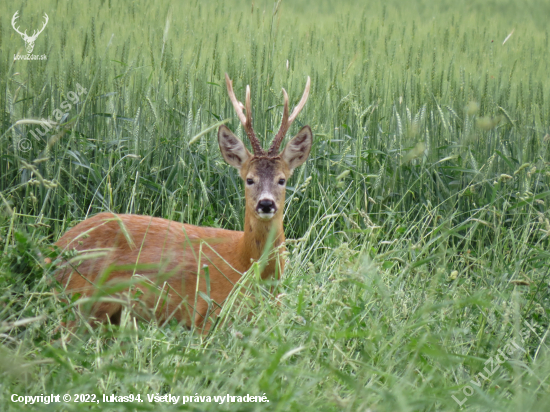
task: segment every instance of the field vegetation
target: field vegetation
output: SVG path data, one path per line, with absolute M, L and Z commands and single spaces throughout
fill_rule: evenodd
M 550 307 L 549 248 L 550 224 L 550 116 L 549 3 L 541 0 L 513 1 L 306 1 L 128 1 L 62 2 L 2 2 L 0 30 L 0 409 L 8 411 L 24 410 L 25 405 L 11 401 L 12 395 L 71 394 L 140 395 L 143 402 L 34 404 L 25 410 L 176 410 L 175 405 L 147 400 L 147 394 L 183 396 L 265 395 L 269 403 L 178 402 L 178 410 L 381 411 L 545 411 L 550 404 L 548 344 Z M 222 122 L 246 140 L 222 80 L 228 72 L 240 99 L 250 83 L 255 130 L 266 148 L 280 125 L 283 86 L 295 106 L 310 75 L 312 83 L 310 99 L 289 134 L 309 123 L 314 133 L 314 145 L 308 162 L 294 173 L 287 189 L 285 220 L 288 253 L 279 306 L 252 272 L 227 302 L 215 330 L 204 336 L 175 324 L 135 323 L 129 311 L 124 311 L 121 326 L 92 329 L 83 321 L 74 337 L 59 324 L 80 317 L 73 302 L 66 303 L 53 278 L 56 262 L 51 246 L 68 228 L 101 211 L 154 215 L 192 224 L 241 230 L 244 217 L 244 187 L 237 173 L 222 160 L 215 135 Z M 33 54 L 48 56 L 46 60 L 13 60 L 16 53 L 25 54 L 25 44 L 9 23 L 19 7 L 21 29 L 39 28 L 44 10 L 50 21 L 37 40 Z M 124 298 L 130 303 L 140 297 L 130 291 Z M 50 118 L 48 128 L 36 120 Z

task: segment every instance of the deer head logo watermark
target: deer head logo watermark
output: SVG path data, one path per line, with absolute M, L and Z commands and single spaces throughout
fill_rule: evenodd
M 27 36 L 27 31 L 23 32 L 19 31 L 19 27 L 16 27 L 16 21 L 18 17 L 18 11 L 16 11 L 12 18 L 12 25 L 14 29 L 17 33 L 21 35 L 26 44 L 26 50 L 28 54 L 31 54 L 34 48 L 35 41 L 41 32 L 43 31 L 47 24 L 49 19 L 48 14 L 44 13 L 45 20 L 43 26 L 39 31 L 35 30 L 31 36 Z

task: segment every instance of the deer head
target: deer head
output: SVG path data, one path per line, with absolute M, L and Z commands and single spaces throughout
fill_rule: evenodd
M 283 115 L 280 128 L 267 152 L 263 150 L 253 130 L 252 123 L 250 88 L 246 87 L 246 106 L 237 100 L 232 86 L 232 82 L 226 73 L 226 81 L 229 97 L 251 143 L 254 153 L 250 153 L 241 140 L 236 137 L 226 126 L 220 126 L 218 133 L 218 141 L 222 155 L 228 164 L 238 169 L 245 185 L 246 211 L 259 220 L 268 221 L 277 216 L 281 218 L 284 204 L 286 182 L 295 168 L 303 164 L 309 155 L 312 143 L 312 133 L 309 126 L 304 126 L 293 139 L 291 139 L 282 152 L 278 153 L 280 145 L 291 125 L 305 105 L 309 95 L 310 81 L 308 77 L 302 98 L 289 117 L 288 96 L 283 88 L 284 102 Z
M 26 44 L 26 50 L 28 54 L 31 54 L 33 50 L 35 42 L 39 34 L 43 31 L 47 24 L 49 20 L 48 14 L 44 13 L 45 19 L 43 26 L 39 31 L 34 30 L 33 34 L 30 36 L 28 36 L 26 31 L 23 33 L 19 31 L 19 27 L 16 27 L 15 24 L 18 17 L 18 11 L 16 11 L 12 18 L 12 26 L 17 33 L 21 35 Z

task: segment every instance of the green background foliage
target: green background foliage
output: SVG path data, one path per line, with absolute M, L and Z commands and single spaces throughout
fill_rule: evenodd
M 9 396 L 53 393 L 214 395 L 267 395 L 269 404 L 180 404 L 182 410 L 313 410 L 375 411 L 459 410 L 452 394 L 469 410 L 542 410 L 549 402 L 547 345 L 549 305 L 548 257 L 550 173 L 548 148 L 550 109 L 548 3 L 543 1 L 415 1 L 159 2 L 105 0 L 96 2 L 34 1 L 0 5 L 0 107 L 0 402 L 8 410 L 22 410 Z M 291 107 L 299 100 L 308 75 L 312 82 L 310 99 L 288 135 L 309 123 L 315 135 L 310 160 L 289 180 L 285 213 L 289 260 L 281 286 L 285 294 L 278 307 L 259 284 L 242 293 L 255 299 L 229 302 L 225 319 L 208 337 L 189 332 L 177 325 L 134 324 L 127 312 L 120 327 L 89 331 L 82 322 L 81 334 L 69 341 L 56 329 L 60 322 L 80 315 L 54 294 L 53 265 L 44 263 L 44 256 L 56 257 L 49 247 L 67 228 L 100 211 L 147 214 L 193 224 L 241 230 L 244 216 L 243 186 L 237 173 L 222 160 L 215 136 L 216 125 L 225 120 L 240 138 L 244 134 L 227 96 L 223 78 L 226 71 L 233 80 L 237 97 L 243 100 L 246 84 L 251 86 L 255 130 L 266 148 L 280 125 L 283 87 L 289 92 Z M 50 17 L 32 52 L 47 60 L 14 62 L 14 54 L 25 53 L 24 42 L 9 23 L 17 9 L 21 30 L 41 27 L 43 11 Z M 477 387 L 470 382 L 511 341 L 522 347 Z M 137 404 L 64 404 L 64 409 L 169 410 L 169 405 Z M 70 102 L 68 116 L 41 135 L 44 127 L 31 122 L 65 112 L 63 102 Z M 472 396 L 463 395 L 466 384 L 474 389 Z

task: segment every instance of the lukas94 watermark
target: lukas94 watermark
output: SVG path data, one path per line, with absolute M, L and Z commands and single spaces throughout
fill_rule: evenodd
M 37 141 L 41 141 L 46 135 L 60 123 L 64 123 L 68 119 L 69 111 L 80 102 L 80 95 L 87 94 L 88 90 L 76 82 L 76 91 L 69 91 L 66 96 L 67 99 L 61 102 L 60 106 L 53 111 L 52 115 L 45 119 L 35 120 L 31 121 L 27 120 L 19 121 L 22 123 L 31 123 L 39 125 L 33 130 L 29 130 L 30 135 Z M 32 147 L 32 141 L 26 137 L 19 140 L 17 145 L 19 150 L 23 152 L 28 152 Z

